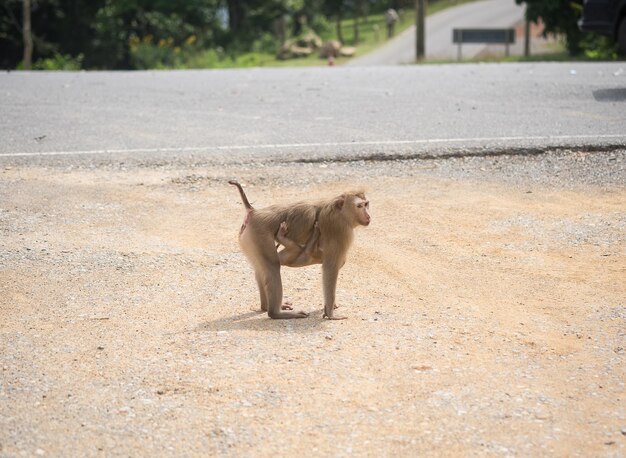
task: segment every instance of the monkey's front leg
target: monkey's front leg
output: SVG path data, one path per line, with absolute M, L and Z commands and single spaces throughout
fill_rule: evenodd
M 323 278 L 324 306 L 324 311 L 323 318 L 327 318 L 330 320 L 340 320 L 347 319 L 347 317 L 339 316 L 334 314 L 336 293 L 336 290 L 339 268 L 334 262 L 327 262 L 322 264 Z

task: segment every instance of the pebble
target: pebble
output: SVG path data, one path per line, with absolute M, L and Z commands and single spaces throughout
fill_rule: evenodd
M 420 372 L 429 371 L 433 369 L 433 367 L 428 365 L 416 365 L 411 368 L 413 369 Z

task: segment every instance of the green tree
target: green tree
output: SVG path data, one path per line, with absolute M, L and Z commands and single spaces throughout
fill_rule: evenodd
M 30 24 L 30 20 L 32 16 L 27 18 L 27 7 L 30 14 L 33 5 L 28 5 L 22 0 L 4 0 L 0 2 L 0 68 L 13 69 L 21 60 L 27 60 L 30 49 L 30 59 L 32 60 L 33 43 L 32 42 L 32 29 Z M 30 36 L 30 43 L 27 42 L 27 36 Z M 31 28 L 30 32 L 27 28 Z
M 30 16 L 31 28 L 30 35 L 32 39 L 33 49 L 32 53 L 33 67 L 37 68 L 36 61 L 44 59 L 55 59 L 59 56 L 78 56 L 83 53 L 91 40 L 92 32 L 91 24 L 95 13 L 104 0 L 30 0 Z M 24 26 L 26 22 L 23 15 L 25 2 L 21 0 L 2 0 L 0 4 L 0 65 L 5 68 L 13 68 L 26 57 L 24 53 L 25 30 Z
M 341 19 L 348 14 L 355 14 L 355 37 L 359 36 L 357 17 L 364 8 L 378 10 L 388 3 L 382 0 L 265 0 L 0 0 L 0 68 L 15 68 L 30 55 L 27 37 L 31 35 L 33 44 L 32 60 L 34 68 L 65 68 L 122 69 L 183 66 L 201 52 L 211 50 L 220 58 L 226 53 L 233 54 L 253 50 L 266 52 L 280 45 L 280 36 L 286 39 L 289 23 L 294 25 L 294 32 L 302 33 L 304 28 L 327 28 L 327 16 L 336 20 L 338 37 L 342 41 Z M 24 12 L 30 12 L 31 32 L 29 35 L 27 16 Z
M 527 20 L 537 23 L 541 19 L 545 25 L 544 34 L 563 34 L 565 37 L 567 49 L 570 55 L 576 55 L 581 53 L 581 41 L 585 35 L 578 29 L 577 21 L 580 17 L 582 9 L 582 0 L 515 0 L 517 4 L 526 4 L 526 16 Z
M 214 46 L 218 40 L 221 29 L 218 18 L 219 0 L 106 0 L 96 13 L 93 25 L 93 37 L 91 41 L 91 51 L 89 65 L 106 68 L 147 68 L 153 64 L 172 65 L 168 60 L 185 44 L 189 46 L 193 43 L 196 48 Z

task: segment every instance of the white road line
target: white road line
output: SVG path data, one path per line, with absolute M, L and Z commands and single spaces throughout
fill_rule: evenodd
M 227 145 L 188 147 L 158 148 L 112 149 L 73 151 L 31 152 L 0 153 L 0 157 L 54 156 L 65 155 L 92 155 L 113 154 L 146 153 L 220 151 L 272 149 L 297 149 L 323 147 L 334 147 L 385 146 L 395 146 L 439 144 L 512 142 L 510 141 L 544 141 L 551 142 L 576 141 L 592 139 L 612 139 L 622 142 L 626 145 L 626 135 L 617 134 L 609 135 L 568 135 L 546 136 L 519 136 L 435 139 L 361 141 L 347 142 L 264 144 L 250 145 Z

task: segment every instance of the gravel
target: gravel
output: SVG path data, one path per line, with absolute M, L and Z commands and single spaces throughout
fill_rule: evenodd
M 602 152 L 554 151 L 530 155 L 495 155 L 383 161 L 218 164 L 202 159 L 115 162 L 47 160 L 29 164 L 4 162 L 0 167 L 0 396 L 0 456 L 388 456 L 450 455 L 511 456 L 623 456 L 626 450 L 624 396 L 626 332 L 625 274 L 626 220 L 626 150 Z M 235 240 L 243 213 L 238 194 L 225 181 L 239 177 L 255 206 L 336 193 L 348 187 L 365 185 L 372 201 L 373 224 L 359 231 L 339 280 L 338 303 L 348 320 L 335 323 L 322 319 L 319 268 L 283 269 L 286 299 L 312 315 L 305 320 L 273 321 L 251 309 L 258 307 L 256 284 Z

